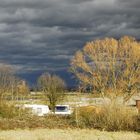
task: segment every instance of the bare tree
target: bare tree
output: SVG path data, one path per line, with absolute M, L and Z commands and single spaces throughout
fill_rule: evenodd
M 17 95 L 21 97 L 20 98 L 22 97 L 23 100 L 25 96 L 29 95 L 30 91 L 29 87 L 26 82 L 25 80 L 21 80 L 19 79 L 17 83 Z
M 13 77 L 13 72 L 10 66 L 1 65 L 0 68 L 0 101 L 2 101 L 2 98 L 11 91 L 11 86 L 14 76 Z
M 39 77 L 38 82 L 38 84 L 40 89 L 47 97 L 49 101 L 51 109 L 53 110 L 51 111 L 55 111 L 55 107 L 56 103 L 57 103 L 64 98 L 64 92 L 65 84 L 63 80 L 59 77 L 55 75 L 52 75 L 48 73 L 44 73 Z
M 13 66 L 2 64 L 0 66 L 0 101 L 1 101 L 7 96 L 11 97 L 13 101 L 18 95 L 20 95 L 25 96 L 28 92 L 29 94 L 29 89 L 26 83 L 23 82 L 23 80 L 21 80 L 15 76 L 15 72 L 13 68 L 11 67 Z
M 137 93 L 138 87 L 140 84 L 140 43 L 135 40 L 135 38 L 126 36 L 118 40 L 111 38 L 106 38 L 102 40 L 98 40 L 92 41 L 87 43 L 82 50 L 77 51 L 71 62 L 71 69 L 78 79 L 86 85 L 92 87 L 94 93 L 95 91 L 100 92 L 103 97 L 105 93 L 106 94 L 110 95 L 110 97 L 114 98 L 120 95 L 122 96 L 123 95 L 125 101 L 129 100 L 130 97 L 136 93 Z

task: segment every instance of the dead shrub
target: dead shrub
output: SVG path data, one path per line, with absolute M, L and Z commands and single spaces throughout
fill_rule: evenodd
M 25 116 L 27 117 L 23 116 L 17 117 L 11 119 L 7 118 L 1 118 L 0 121 L 0 129 L 4 130 L 15 129 L 19 128 L 22 129 L 28 128 L 28 129 L 45 128 L 51 128 L 49 129 L 58 128 L 64 129 L 67 128 L 73 128 L 73 126 L 71 122 L 71 120 L 69 116 L 59 116 L 53 115 L 49 116 L 51 115 L 44 117 L 40 117 L 31 115 L 29 116 Z
M 78 126 L 82 128 L 96 128 L 104 130 L 112 131 L 129 130 L 136 130 L 136 126 L 138 122 L 136 121 L 139 121 L 135 118 L 136 114 L 135 112 L 128 107 L 126 107 L 114 104 L 113 104 L 106 106 L 102 107 L 102 109 L 97 107 L 95 110 L 94 106 L 91 110 L 91 107 L 88 107 L 80 109 L 77 112 L 77 118 L 75 118 L 75 120 L 77 119 Z M 75 114 L 74 117 L 76 116 Z
M 5 118 L 12 118 L 18 115 L 17 108 L 16 110 L 15 106 L 7 103 L 1 103 L 0 106 L 0 117 Z
M 48 115 L 43 117 L 38 117 L 22 111 L 18 112 L 17 109 L 13 108 L 13 106 L 4 105 L 3 108 L 1 105 L 0 111 L 2 112 L 0 115 L 0 129 L 4 130 L 13 129 L 18 129 L 16 128 L 24 129 L 29 128 L 27 129 L 44 128 L 51 128 L 49 129 L 58 128 L 64 129 L 67 128 L 94 128 L 103 130 L 114 131 L 126 130 L 135 131 L 140 131 L 140 115 L 136 114 L 131 108 L 118 105 L 114 104 L 112 104 L 108 106 L 100 107 L 90 106 L 77 108 L 71 116 L 70 116 Z

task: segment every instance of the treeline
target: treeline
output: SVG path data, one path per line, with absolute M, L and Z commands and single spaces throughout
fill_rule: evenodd
M 11 66 L 3 65 L 1 66 L 0 67 L 0 102 L 2 102 L 6 97 L 10 97 L 12 99 L 10 100 L 17 98 L 27 96 L 25 95 L 29 94 L 30 91 L 28 86 L 24 80 L 22 80 L 19 78 L 15 76 L 14 71 Z
M 30 93 L 30 90 L 25 80 L 22 80 L 16 77 L 13 72 L 11 67 L 3 65 L 5 66 L 1 67 L 0 68 L 0 106 L 3 107 L 7 101 L 15 101 L 27 99 L 32 99 L 32 97 Z M 52 111 L 55 107 L 57 103 L 61 101 L 64 97 L 65 86 L 65 82 L 58 76 L 56 75 L 52 75 L 48 73 L 44 73 L 38 78 L 37 85 L 37 92 L 41 92 L 41 100 L 47 100 L 49 101 L 49 105 Z M 2 109 L 1 110 L 2 112 Z
M 117 98 L 118 96 L 122 96 L 126 103 L 132 96 L 137 94 L 140 90 L 140 43 L 136 39 L 132 37 L 124 36 L 118 40 L 111 38 L 107 38 L 99 40 L 92 41 L 87 43 L 82 50 L 78 50 L 75 54 L 71 61 L 70 65 L 70 70 L 75 76 L 79 82 L 79 87 L 78 91 L 88 91 L 91 93 L 95 93 L 99 94 L 103 97 L 107 96 L 113 100 Z M 19 79 L 19 78 L 15 77 L 11 67 L 4 66 L 0 68 L 0 99 L 4 97 L 6 94 L 10 93 L 12 97 L 29 93 L 29 88 L 25 81 Z M 47 73 L 43 73 L 38 79 L 37 84 L 35 88 L 44 93 L 50 98 L 49 93 L 53 93 L 53 96 L 57 95 L 59 98 L 58 93 L 63 93 L 65 88 L 65 82 L 58 76 Z

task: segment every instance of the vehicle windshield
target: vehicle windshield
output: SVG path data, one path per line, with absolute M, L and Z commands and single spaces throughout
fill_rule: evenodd
M 55 111 L 60 112 L 64 112 L 68 111 L 68 107 L 64 106 L 56 106 L 55 109 Z

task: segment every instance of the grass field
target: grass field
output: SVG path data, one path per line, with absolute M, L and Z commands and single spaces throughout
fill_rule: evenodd
M 140 135 L 139 133 L 123 132 L 110 132 L 94 130 L 80 129 L 68 129 L 64 130 L 58 129 L 37 129 L 35 130 L 16 130 L 4 131 L 0 131 L 0 140 L 140 140 Z

